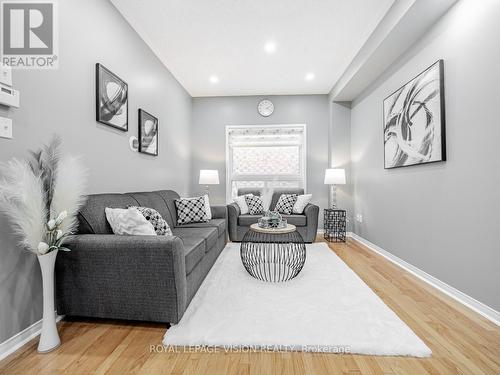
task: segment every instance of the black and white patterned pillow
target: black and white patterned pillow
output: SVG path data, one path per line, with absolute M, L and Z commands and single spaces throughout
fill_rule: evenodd
M 205 206 L 205 200 L 203 196 L 196 198 L 184 198 L 176 199 L 175 202 L 177 213 L 178 220 L 177 221 L 179 225 L 191 223 L 202 222 L 208 222 L 208 217 Z
M 171 229 L 168 224 L 163 218 L 159 212 L 152 208 L 136 206 L 129 206 L 129 208 L 135 208 L 144 216 L 146 220 L 152 224 L 155 231 L 157 235 L 162 235 L 171 236 L 173 235 Z
M 250 195 L 245 195 L 245 200 L 249 209 L 249 214 L 254 215 L 263 213 L 263 202 L 260 196 Z
M 279 212 L 280 213 L 290 215 L 297 200 L 297 194 L 282 194 L 279 199 L 274 210 Z

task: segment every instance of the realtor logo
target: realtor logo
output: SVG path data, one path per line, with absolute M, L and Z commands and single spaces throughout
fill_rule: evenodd
M 1 19 L 2 23 L 1 32 L 1 39 L 2 43 L 1 50 L 1 63 L 11 66 L 12 68 L 29 69 L 52 69 L 57 68 L 58 59 L 57 52 L 57 32 L 56 3 L 47 1 L 41 2 L 33 2 L 3 1 L 1 4 Z

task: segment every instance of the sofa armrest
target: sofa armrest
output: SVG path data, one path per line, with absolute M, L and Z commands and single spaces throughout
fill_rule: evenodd
M 232 241 L 236 241 L 237 237 L 237 233 L 238 219 L 241 213 L 239 206 L 235 203 L 230 203 L 232 204 L 227 205 L 228 223 L 228 228 L 229 236 Z
M 319 211 L 319 207 L 313 204 L 309 204 L 305 207 L 304 212 L 305 216 L 306 214 L 307 225 L 308 241 L 312 242 L 316 238 L 318 227 Z
M 126 316 L 136 313 L 142 320 L 178 322 L 187 305 L 187 292 L 184 247 L 181 238 L 170 236 L 131 236 L 82 234 L 68 237 L 63 244 L 72 251 L 59 253 L 56 262 L 56 284 L 58 311 L 63 314 L 76 315 L 91 312 L 95 316 L 105 317 L 110 310 L 119 318 L 121 309 Z M 168 317 L 163 316 L 159 312 L 163 310 L 170 312 Z M 156 305 L 155 309 L 148 308 L 154 301 Z
M 227 210 L 226 206 L 211 206 L 212 218 L 215 219 L 227 219 Z
M 239 207 L 238 204 L 233 202 L 233 203 L 228 204 L 227 207 L 228 218 L 230 221 L 231 217 L 236 217 L 236 218 L 240 216 L 241 212 Z

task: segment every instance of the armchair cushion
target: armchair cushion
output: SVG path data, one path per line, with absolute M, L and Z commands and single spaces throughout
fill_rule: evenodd
M 301 215 L 294 214 L 290 215 L 282 215 L 282 218 L 287 220 L 287 223 L 294 225 L 298 227 L 303 227 L 307 226 L 307 219 L 306 215 Z
M 259 218 L 263 216 L 261 215 L 256 215 L 247 214 L 243 215 L 240 215 L 238 218 L 238 225 L 243 226 L 249 226 L 252 224 L 257 223 Z
M 286 219 L 288 223 L 297 226 L 302 227 L 307 225 L 307 217 L 304 215 L 282 215 L 283 219 Z M 238 218 L 238 225 L 246 227 L 258 222 L 258 219 L 263 215 L 240 215 Z

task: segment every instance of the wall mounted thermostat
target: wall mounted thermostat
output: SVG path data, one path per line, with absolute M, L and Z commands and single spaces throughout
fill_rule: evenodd
M 4 64 L 0 65 L 0 84 L 7 86 L 12 87 L 12 71 L 10 67 L 11 66 L 3 65 Z
M 0 64 L 0 104 L 11 107 L 19 108 L 20 102 L 20 94 L 18 90 L 13 89 L 12 74 L 11 68 L 8 66 Z
M 0 137 L 3 138 L 12 139 L 12 120 L 7 118 L 0 117 Z

